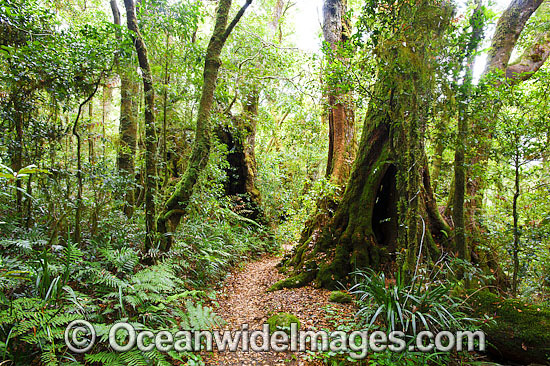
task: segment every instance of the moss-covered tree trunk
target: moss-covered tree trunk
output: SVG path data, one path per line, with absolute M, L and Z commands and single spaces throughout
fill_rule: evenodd
M 139 94 L 139 87 L 134 78 L 137 76 L 132 72 L 131 67 L 120 71 L 121 87 L 121 99 L 119 131 L 119 143 L 117 161 L 117 166 L 120 173 L 126 175 L 130 181 L 134 181 L 135 177 L 135 158 L 137 151 L 137 121 L 138 107 L 136 99 Z M 136 190 L 130 187 L 125 194 L 125 201 L 124 212 L 129 218 L 133 215 L 136 199 Z
M 195 133 L 195 139 L 191 156 L 184 174 L 177 184 L 173 193 L 166 202 L 157 220 L 157 230 L 162 234 L 166 234 L 175 230 L 186 210 L 188 203 L 200 174 L 207 164 L 210 150 L 210 119 L 219 68 L 221 64 L 220 55 L 227 38 L 244 13 L 247 7 L 251 4 L 252 0 L 246 0 L 246 2 L 229 25 L 227 25 L 228 16 L 232 0 L 220 0 L 216 13 L 216 19 L 213 32 L 207 48 L 203 76 L 203 83 L 199 105 Z M 163 235 L 162 246 L 163 250 L 169 250 L 172 242 L 171 236 Z
M 131 181 L 134 181 L 135 169 L 135 158 L 137 146 L 137 104 L 136 100 L 139 90 L 138 86 L 134 78 L 133 65 L 132 59 L 125 59 L 121 64 L 119 56 L 116 61 L 121 82 L 120 90 L 121 96 L 121 101 L 119 125 L 119 144 L 117 152 L 117 167 L 119 174 L 124 175 Z M 133 215 L 135 200 L 135 189 L 131 188 L 125 192 L 125 204 L 123 210 L 125 214 L 129 217 Z M 120 14 L 116 0 L 111 0 L 110 3 L 113 15 L 113 22 L 117 25 L 121 25 Z M 121 41 L 121 36 L 117 33 L 117 39 Z
M 145 182 L 145 214 L 146 236 L 145 244 L 144 248 L 145 252 L 152 248 L 155 241 L 155 210 L 154 197 L 156 169 L 155 164 L 156 135 L 155 126 L 155 95 L 151 70 L 149 63 L 146 46 L 141 35 L 137 22 L 134 0 L 124 0 L 127 16 L 127 24 L 128 28 L 132 33 L 134 43 L 142 76 L 145 98 Z
M 365 120 L 359 150 L 347 185 L 341 201 L 332 219 L 321 229 L 307 233 L 291 258 L 285 263 L 293 268 L 293 276 L 276 284 L 273 288 L 302 285 L 311 281 L 322 287 L 334 287 L 356 268 L 365 267 L 396 270 L 397 265 L 411 274 L 420 258 L 426 261 L 437 258 L 440 246 L 445 246 L 449 228 L 438 212 L 431 187 L 424 148 L 424 127 L 430 103 L 430 92 L 432 88 L 434 49 L 426 47 L 428 43 L 436 43 L 443 27 L 447 26 L 450 16 L 450 5 L 441 6 L 432 1 L 422 1 L 413 7 L 406 4 L 401 5 L 401 14 L 407 14 L 394 27 L 397 31 L 380 43 L 377 49 L 378 55 L 379 72 Z
M 469 42 L 466 47 L 464 60 L 468 66 L 459 89 L 458 118 L 458 128 L 456 141 L 454 165 L 454 181 L 455 187 L 453 193 L 453 214 L 452 214 L 454 225 L 454 247 L 460 259 L 470 260 L 470 251 L 466 240 L 466 236 L 464 210 L 466 179 L 465 154 L 466 150 L 466 141 L 468 134 L 468 119 L 470 100 L 472 85 L 474 56 L 474 52 L 482 38 L 483 33 L 482 6 L 481 1 L 477 0 L 477 7 L 470 20 L 470 24 L 472 31 Z
M 524 300 L 516 299 L 504 299 L 486 290 L 473 293 L 467 298 L 467 302 L 477 317 L 481 318 L 485 316 L 495 319 L 483 324 L 482 328 L 485 333 L 488 346 L 488 351 L 493 357 L 508 364 L 513 363 L 539 365 L 550 365 L 550 308 L 541 304 L 533 305 Z

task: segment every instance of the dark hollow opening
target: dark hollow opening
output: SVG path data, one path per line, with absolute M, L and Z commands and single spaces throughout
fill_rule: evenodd
M 397 169 L 392 163 L 387 169 L 380 183 L 377 194 L 373 211 L 372 220 L 372 227 L 378 244 L 388 247 L 388 251 L 396 250 L 397 228 L 397 201 L 396 178 Z

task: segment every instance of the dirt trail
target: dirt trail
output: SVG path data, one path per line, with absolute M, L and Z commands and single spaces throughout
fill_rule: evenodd
M 296 289 L 285 289 L 274 292 L 265 292 L 271 285 L 284 277 L 277 270 L 276 266 L 280 258 L 271 256 L 262 258 L 248 264 L 244 268 L 230 274 L 220 287 L 218 294 L 219 307 L 216 311 L 227 323 L 224 329 L 237 330 L 241 329 L 242 324 L 249 324 L 249 330 L 261 330 L 262 326 L 273 313 L 282 312 L 287 312 L 299 317 L 301 324 L 301 329 L 317 330 L 334 327 L 329 318 L 329 312 L 334 311 L 342 322 L 349 321 L 353 316 L 354 310 L 352 305 L 330 303 L 328 299 L 330 291 L 322 289 L 316 289 L 309 286 Z M 320 361 L 310 361 L 306 353 L 276 352 L 217 352 L 204 354 L 206 365 L 221 365 L 225 366 L 240 365 L 259 365 L 263 366 L 288 365 L 321 365 Z

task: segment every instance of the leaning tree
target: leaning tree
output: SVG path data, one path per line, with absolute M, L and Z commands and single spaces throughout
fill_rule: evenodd
M 162 236 L 160 248 L 168 252 L 172 243 L 171 233 L 176 229 L 185 213 L 190 199 L 195 190 L 195 187 L 201 173 L 207 165 L 211 144 L 210 136 L 211 130 L 211 115 L 219 69 L 221 65 L 220 55 L 229 36 L 253 0 L 247 0 L 236 14 L 231 22 L 227 25 L 232 0 L 222 0 L 217 4 L 216 17 L 213 32 L 206 51 L 203 75 L 203 83 L 197 116 L 193 149 L 185 173 L 176 186 L 174 191 L 165 203 L 163 208 L 157 219 L 157 230 Z

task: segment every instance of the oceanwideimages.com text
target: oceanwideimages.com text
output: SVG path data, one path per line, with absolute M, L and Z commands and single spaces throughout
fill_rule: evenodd
M 387 332 L 379 331 L 354 331 L 350 332 L 338 331 L 326 331 L 300 330 L 297 323 L 291 324 L 290 329 L 270 331 L 269 325 L 264 324 L 261 330 L 250 330 L 248 324 L 243 324 L 239 330 L 201 330 L 157 331 L 138 329 L 129 323 L 120 322 L 111 326 L 108 337 L 108 346 L 118 352 L 125 352 L 136 348 L 146 353 L 154 349 L 164 352 L 174 351 L 181 352 L 217 351 L 222 352 L 265 352 L 269 351 L 282 352 L 329 352 L 344 352 L 357 359 L 365 358 L 369 353 L 389 351 L 393 352 L 414 351 L 427 352 L 472 351 L 485 351 L 485 334 L 481 331 L 441 331 L 436 333 L 429 331 L 421 331 L 415 337 L 411 337 L 400 331 Z M 88 352 L 97 342 L 96 331 L 92 324 L 84 320 L 74 320 L 65 330 L 65 342 L 71 351 L 79 353 Z

